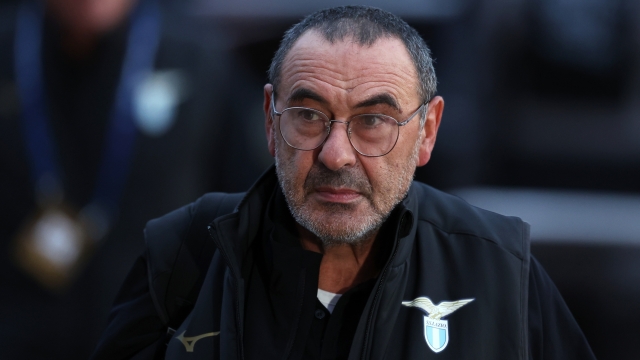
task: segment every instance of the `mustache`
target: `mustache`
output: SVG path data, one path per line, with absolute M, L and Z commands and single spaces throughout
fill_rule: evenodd
M 307 193 L 315 188 L 320 187 L 349 188 L 357 191 L 368 197 L 372 192 L 372 187 L 368 179 L 361 168 L 357 167 L 344 167 L 337 171 L 333 171 L 329 169 L 324 165 L 318 162 L 311 168 L 305 180 L 304 188 Z

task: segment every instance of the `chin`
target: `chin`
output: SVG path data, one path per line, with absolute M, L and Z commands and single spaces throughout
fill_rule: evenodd
M 310 207 L 305 206 L 295 209 L 291 209 L 292 214 L 297 222 L 319 238 L 324 247 L 343 245 L 357 245 L 362 243 L 371 237 L 378 230 L 385 219 L 379 216 L 369 209 L 358 211 L 353 204 L 332 203 L 332 204 L 322 206 L 322 209 L 310 209 Z

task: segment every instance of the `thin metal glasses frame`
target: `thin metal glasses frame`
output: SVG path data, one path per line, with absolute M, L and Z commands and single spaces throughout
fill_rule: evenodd
M 329 136 L 332 128 L 332 123 L 341 123 L 347 125 L 347 133 L 349 141 L 352 147 L 360 154 L 367 157 L 379 157 L 384 156 L 391 152 L 396 146 L 399 136 L 399 131 L 397 131 L 395 140 L 389 150 L 382 154 L 378 155 L 371 155 L 361 152 L 353 143 L 351 136 L 351 130 L 350 126 L 351 120 L 354 117 L 366 115 L 377 116 L 382 116 L 388 118 L 393 119 L 399 127 L 407 125 L 421 110 L 425 106 L 428 108 L 429 101 L 422 103 L 418 109 L 414 112 L 404 121 L 399 121 L 391 116 L 383 114 L 360 114 L 350 117 L 348 121 L 334 120 L 331 119 L 321 111 L 316 109 L 304 107 L 291 107 L 283 109 L 282 112 L 278 112 L 275 108 L 275 92 L 272 92 L 271 101 L 272 119 L 276 115 L 280 118 L 285 111 L 298 109 L 305 110 L 310 110 L 321 114 L 329 120 L 328 130 L 322 142 L 313 148 L 309 149 L 304 149 L 294 146 L 283 136 L 280 124 L 278 124 L 279 132 L 286 143 L 292 148 L 303 151 L 311 151 L 320 147 L 325 143 Z

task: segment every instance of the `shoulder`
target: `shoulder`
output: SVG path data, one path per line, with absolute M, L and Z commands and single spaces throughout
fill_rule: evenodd
M 530 359 L 578 359 L 585 360 L 596 359 L 583 333 L 563 299 L 560 293 L 549 276 L 537 260 L 532 255 L 530 269 L 529 280 L 528 317 Z
M 145 231 L 162 232 L 167 232 L 176 234 L 192 225 L 192 220 L 196 217 L 202 217 L 206 220 L 208 217 L 211 222 L 218 214 L 223 215 L 220 211 L 232 212 L 245 194 L 243 193 L 227 193 L 214 192 L 205 194 L 193 202 L 166 214 L 158 218 L 150 220 L 147 224 Z
M 443 192 L 420 182 L 414 181 L 411 188 L 408 199 L 417 203 L 413 207 L 417 209 L 417 221 L 435 227 L 441 231 L 450 234 L 467 235 L 491 242 L 507 249 L 522 258 L 528 254 L 529 238 L 529 225 L 517 217 L 503 215 L 479 208 L 471 205 L 459 197 Z
M 148 257 L 150 262 L 162 266 L 162 263 L 169 268 L 174 257 L 170 254 L 176 254 L 185 240 L 192 238 L 207 238 L 207 225 L 217 217 L 232 212 L 243 197 L 245 193 L 207 193 L 192 203 L 175 210 L 165 215 L 148 222 L 144 231 Z

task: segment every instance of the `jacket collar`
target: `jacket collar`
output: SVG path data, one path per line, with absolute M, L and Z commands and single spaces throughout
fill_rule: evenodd
M 234 212 L 217 218 L 210 223 L 210 232 L 216 245 L 224 254 L 229 266 L 237 277 L 241 277 L 242 261 L 245 257 L 252 242 L 258 234 L 262 226 L 263 217 L 270 199 L 279 185 L 275 171 L 275 165 L 266 170 L 247 192 L 236 208 Z
M 219 241 L 218 246 L 225 248 L 226 252 L 234 257 L 230 259 L 235 263 L 230 265 L 238 271 L 247 250 L 260 231 L 262 220 L 270 200 L 279 185 L 274 164 L 261 175 L 261 176 L 252 186 L 238 205 L 235 212 L 217 219 L 212 224 L 219 228 L 224 234 L 237 234 L 232 241 Z M 390 265 L 395 268 L 405 262 L 409 257 L 415 238 L 417 226 L 417 216 L 419 200 L 414 182 L 410 187 L 406 197 L 396 207 L 386 221 L 395 221 L 394 240 L 396 242 L 395 255 Z
M 417 192 L 415 188 L 415 183 L 412 183 L 406 197 L 398 204 L 394 210 L 398 215 L 398 219 L 396 225 L 396 234 L 395 241 L 397 241 L 397 248 L 395 257 L 392 260 L 391 266 L 395 267 L 400 265 L 406 261 L 409 257 L 416 237 L 418 212 L 418 199 Z

